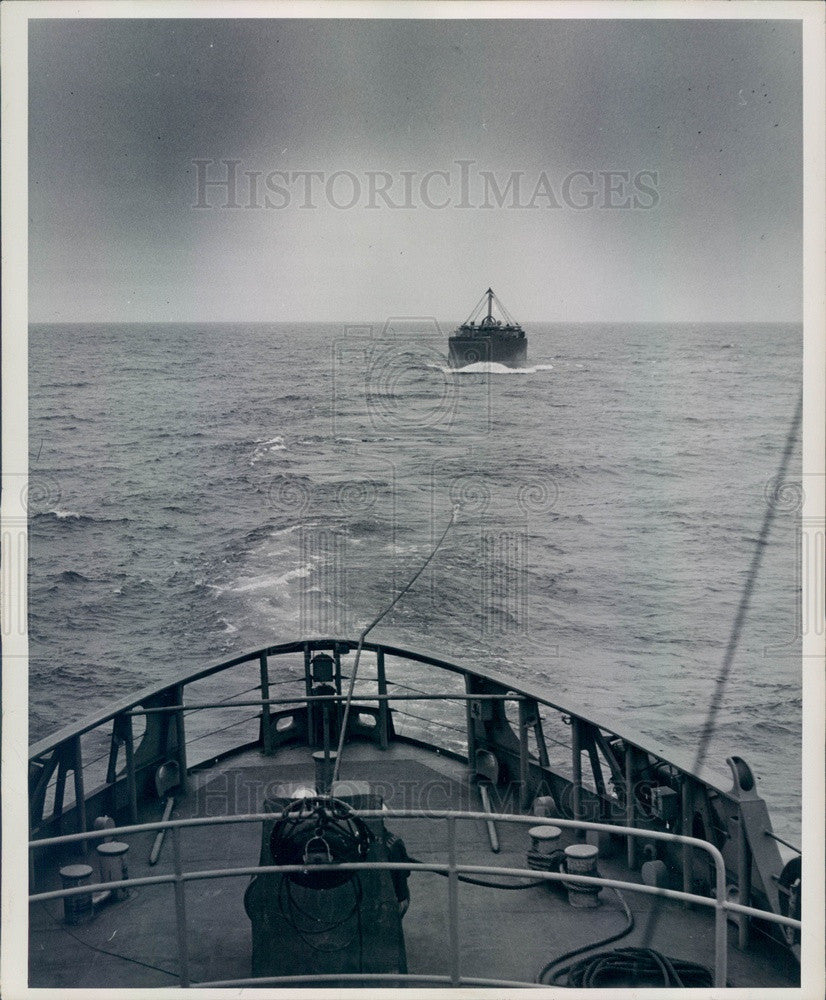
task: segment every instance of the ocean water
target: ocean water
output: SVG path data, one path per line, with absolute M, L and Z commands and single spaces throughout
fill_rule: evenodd
M 530 370 L 518 373 L 486 368 L 454 373 L 445 368 L 447 324 L 403 319 L 380 324 L 33 326 L 30 331 L 30 728 L 34 740 L 147 684 L 268 644 L 308 634 L 359 633 L 425 560 L 456 507 L 457 519 L 427 571 L 371 636 L 536 683 L 553 698 L 692 756 L 707 712 L 768 501 L 777 509 L 740 645 L 721 699 L 706 763 L 725 774 L 725 756 L 738 752 L 752 764 L 780 835 L 799 838 L 801 677 L 795 620 L 800 596 L 795 546 L 798 512 L 790 490 L 773 497 L 772 484 L 799 393 L 802 343 L 801 327 L 773 325 L 528 325 Z M 788 479 L 800 480 L 799 441 Z

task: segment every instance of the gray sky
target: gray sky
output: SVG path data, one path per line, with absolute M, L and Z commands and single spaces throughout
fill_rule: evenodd
M 800 26 L 794 22 L 344 21 L 31 21 L 30 26 L 30 309 L 33 321 L 379 320 L 390 315 L 462 319 L 489 283 L 519 320 L 800 320 L 802 308 L 801 243 L 802 210 Z M 197 209 L 197 159 L 209 160 L 208 177 L 227 176 L 220 159 L 238 159 L 238 204 L 261 207 L 223 208 L 227 189 L 207 188 L 207 208 Z M 303 208 L 305 179 L 288 179 L 264 208 L 264 177 L 273 171 L 324 171 L 313 183 L 312 208 Z M 479 172 L 492 171 L 501 190 L 513 172 L 521 173 L 518 196 L 511 188 L 499 208 Z M 368 208 L 370 172 L 385 171 L 390 201 L 415 207 L 390 208 L 377 194 Z M 431 204 L 451 200 L 447 209 L 423 205 L 420 184 L 427 171 L 448 171 L 429 182 Z M 463 209 L 459 159 L 472 160 Z M 628 171 L 609 193 L 600 171 Z M 646 170 L 643 181 L 657 198 L 634 187 L 633 177 Z M 245 171 L 261 171 L 256 198 Z M 607 207 L 636 199 L 646 207 Z

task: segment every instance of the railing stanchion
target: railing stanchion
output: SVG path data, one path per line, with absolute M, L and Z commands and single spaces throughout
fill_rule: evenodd
M 447 819 L 448 831 L 448 854 L 449 876 L 448 880 L 449 906 L 449 972 L 452 986 L 458 986 L 460 982 L 459 937 L 458 873 L 456 869 L 456 818 L 451 816 Z
M 571 716 L 572 744 L 572 803 L 573 819 L 578 820 L 583 819 L 582 812 L 582 750 L 580 720 L 574 716 Z
M 379 728 L 380 746 L 381 750 L 387 750 L 389 745 L 389 705 L 386 699 L 387 689 L 384 650 L 380 649 L 376 653 L 377 661 L 377 679 L 378 693 L 381 697 L 379 703 Z
M 475 724 L 473 712 L 473 701 L 467 696 L 465 701 L 466 713 L 467 738 L 468 752 L 468 763 L 473 770 L 476 765 L 476 756 L 477 746 Z M 464 677 L 465 685 L 465 692 L 466 696 L 472 695 L 472 682 L 469 674 L 465 673 Z
M 520 794 L 520 811 L 525 811 L 529 804 L 529 763 L 527 705 L 524 699 L 519 699 L 518 704 L 519 732 L 519 772 Z
M 131 714 L 125 713 L 123 719 L 123 729 L 125 752 L 126 774 L 130 822 L 135 825 L 138 821 L 137 792 L 137 785 L 135 769 L 133 718 Z
M 539 755 L 540 764 L 546 768 L 550 768 L 550 761 L 544 737 L 543 725 L 538 703 L 534 703 L 535 717 L 533 722 L 533 726 Z
M 626 742 L 624 757 L 624 770 L 626 805 L 626 827 L 635 827 L 635 811 L 633 757 L 633 747 Z M 636 867 L 636 838 L 628 834 L 627 841 L 627 863 L 632 872 Z
M 724 906 L 726 899 L 726 884 L 724 864 L 721 857 L 717 854 L 712 856 L 715 863 L 716 872 L 715 889 L 715 963 L 714 984 L 716 988 L 725 988 L 727 976 L 727 953 L 728 943 L 727 914 Z
M 65 789 L 67 772 L 67 768 L 62 760 L 57 767 L 57 774 L 53 807 L 53 815 L 56 820 L 60 821 L 62 816 L 65 796 Z M 62 831 L 62 823 L 60 828 Z
M 312 696 L 311 661 L 311 652 L 309 643 L 305 642 L 303 646 L 304 671 L 305 687 L 305 694 L 308 699 Z M 310 747 L 314 746 L 315 736 L 313 722 L 313 715 L 310 704 L 308 702 L 306 711 L 307 717 L 307 743 Z
M 182 876 L 180 845 L 180 828 L 174 825 L 170 831 L 172 836 L 173 860 L 175 879 L 174 885 L 176 916 L 176 927 L 179 961 L 179 968 L 180 986 L 189 987 L 187 916 L 186 911 L 185 888 Z
M 751 891 L 751 853 L 741 812 L 737 812 L 738 877 L 737 881 L 738 891 L 738 901 L 745 905 L 750 905 Z M 750 933 L 750 917 L 746 914 L 738 913 L 737 917 L 738 925 L 738 947 L 742 950 L 748 946 Z
M 338 695 L 342 695 L 342 680 L 341 657 L 340 649 L 338 643 L 335 643 L 333 647 L 334 671 L 334 684 Z
M 80 832 L 87 832 L 87 817 L 84 784 L 81 739 L 79 734 L 73 740 L 73 766 L 74 772 L 75 806 L 78 819 L 78 825 Z M 88 841 L 84 840 L 82 844 L 82 850 L 84 857 L 88 852 Z
M 179 773 L 179 784 L 180 794 L 185 795 L 188 787 L 185 724 L 183 707 L 175 712 L 176 750 Z M 176 704 L 183 706 L 184 702 L 184 684 L 176 684 L 175 689 L 175 700 Z
M 681 782 L 681 830 L 683 836 L 691 836 L 692 824 L 691 806 L 692 800 L 690 784 L 687 776 L 683 775 Z M 693 885 L 693 848 L 687 844 L 682 844 L 682 879 L 683 891 L 687 893 L 691 892 Z M 691 905 L 686 902 L 683 906 L 687 907 Z
M 264 753 L 269 756 L 272 752 L 272 738 L 271 729 L 270 706 L 266 703 L 270 695 L 269 688 L 268 665 L 267 657 L 266 653 L 262 653 L 259 660 L 260 666 L 260 682 L 262 698 L 262 734 Z

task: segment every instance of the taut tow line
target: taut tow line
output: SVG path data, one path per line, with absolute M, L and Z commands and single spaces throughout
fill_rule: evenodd
M 355 682 L 364 641 L 369 632 L 391 611 L 400 600 L 411 588 L 435 556 L 455 522 L 459 507 L 454 505 L 450 518 L 441 536 L 432 549 L 427 558 L 408 582 L 391 602 L 360 634 L 354 663 L 349 684 L 340 731 L 336 757 L 332 779 L 332 783 L 338 780 L 342 754 L 350 708 L 353 696 Z

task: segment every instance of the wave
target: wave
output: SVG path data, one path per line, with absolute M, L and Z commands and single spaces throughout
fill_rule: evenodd
M 79 423 L 86 423 L 91 422 L 92 417 L 86 416 L 79 416 L 70 412 L 63 413 L 43 414 L 37 414 L 35 419 L 40 422 L 63 421 L 73 421 Z
M 248 546 L 261 542 L 274 539 L 281 536 L 285 536 L 295 531 L 301 527 L 307 527 L 307 523 L 289 525 L 285 526 L 272 523 L 267 523 L 251 529 L 244 535 L 243 541 Z
M 126 517 L 115 518 L 97 517 L 86 515 L 75 511 L 59 509 L 53 509 L 48 511 L 36 512 L 32 517 L 32 521 L 56 521 L 80 524 L 124 524 L 129 523 L 130 519 Z
M 250 467 L 254 467 L 260 460 L 272 454 L 288 450 L 283 437 L 279 435 L 268 440 L 264 440 L 255 442 L 255 447 L 249 461 Z
M 376 519 L 355 519 L 346 521 L 346 530 L 348 534 L 372 536 L 386 531 L 386 526 Z M 392 542 L 389 543 L 392 547 Z
M 272 589 L 277 590 L 285 588 L 290 581 L 308 576 L 312 568 L 308 563 L 277 575 L 266 575 L 250 578 L 242 578 L 223 590 L 233 593 L 243 593 L 265 589 Z

